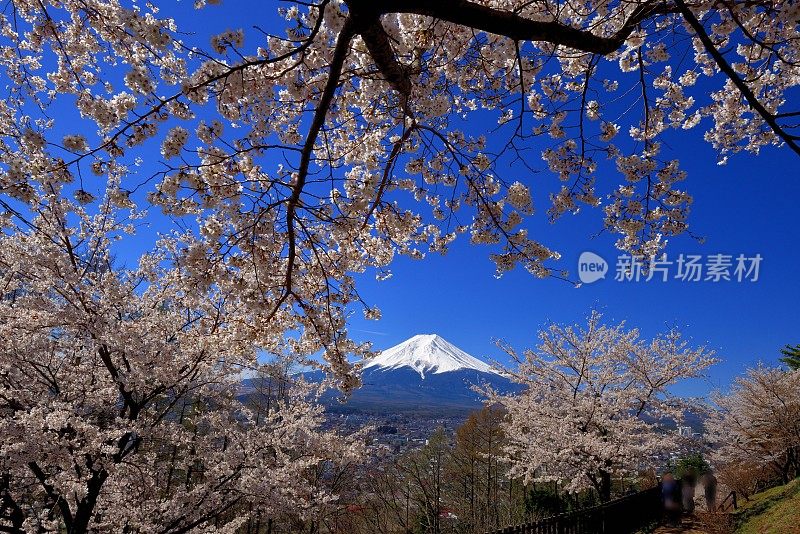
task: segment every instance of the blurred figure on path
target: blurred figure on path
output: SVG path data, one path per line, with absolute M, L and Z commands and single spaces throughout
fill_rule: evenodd
M 707 510 L 713 513 L 716 509 L 717 480 L 711 471 L 707 471 L 700 480 L 703 486 Z
M 696 488 L 696 476 L 694 470 L 690 470 L 686 472 L 681 481 L 681 491 L 683 512 L 687 514 L 692 514 L 694 511 L 694 500 Z
M 680 514 L 681 510 L 680 499 L 680 488 L 672 473 L 668 472 L 663 475 L 661 482 L 661 491 L 662 501 L 667 522 L 674 525 L 680 523 Z

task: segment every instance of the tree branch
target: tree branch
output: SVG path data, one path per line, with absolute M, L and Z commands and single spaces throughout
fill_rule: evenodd
M 626 22 L 613 36 L 604 37 L 554 21 L 534 21 L 514 13 L 485 6 L 466 0 L 346 0 L 353 13 L 371 12 L 378 15 L 393 13 L 406 13 L 422 15 L 521 41 L 542 41 L 565 46 L 586 52 L 607 55 L 617 50 L 640 23 L 653 16 L 676 13 L 676 6 L 664 1 L 656 1 L 648 2 L 636 8 Z
M 48 497 L 60 510 L 67 531 L 71 531 L 73 522 L 73 515 L 66 500 L 56 493 L 52 485 L 47 482 L 47 476 L 35 461 L 30 461 L 28 466 L 44 490 Z
M 292 279 L 294 266 L 296 258 L 296 233 L 294 227 L 294 221 L 296 212 L 307 177 L 311 158 L 316 141 L 324 123 L 338 85 L 350 44 L 355 32 L 354 24 L 351 18 L 347 18 L 338 37 L 329 69 L 328 78 L 313 116 L 312 121 L 301 152 L 301 157 L 296 180 L 292 188 L 292 193 L 287 202 L 287 211 L 286 215 L 288 250 L 284 292 L 275 305 L 272 314 L 276 313 L 279 308 L 292 292 Z
M 356 19 L 359 26 L 359 33 L 364 41 L 371 56 L 380 70 L 392 87 L 399 94 L 401 108 L 406 116 L 412 116 L 408 103 L 411 97 L 412 86 L 409 77 L 408 68 L 398 61 L 385 30 L 380 21 L 379 16 L 372 14 L 360 15 Z
M 753 92 L 734 70 L 717 48 L 700 22 L 688 7 L 683 0 L 675 0 L 680 13 L 693 29 L 704 46 L 705 50 L 711 55 L 722 72 L 730 79 L 743 95 L 752 109 L 760 115 L 773 131 L 780 138 L 795 152 L 800 156 L 800 146 L 795 141 L 777 122 L 776 117 L 764 107 Z

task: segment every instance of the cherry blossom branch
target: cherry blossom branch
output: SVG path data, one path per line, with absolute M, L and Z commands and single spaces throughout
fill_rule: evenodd
M 353 22 L 349 18 L 338 37 L 332 60 L 329 67 L 328 79 L 317 106 L 302 149 L 300 162 L 295 183 L 292 188 L 292 193 L 287 202 L 286 217 L 288 250 L 284 292 L 276 304 L 275 311 L 279 308 L 292 291 L 292 278 L 296 254 L 295 215 L 308 174 L 311 156 L 319 133 L 325 122 L 328 110 L 332 102 L 352 38 L 356 34 Z
M 732 82 L 739 90 L 750 106 L 770 127 L 775 134 L 779 137 L 795 152 L 800 156 L 800 145 L 796 142 L 798 138 L 786 132 L 778 123 L 775 115 L 767 110 L 748 86 L 730 65 L 711 39 L 703 26 L 683 0 L 675 0 L 678 10 L 695 32 L 702 43 L 706 51 L 712 56 L 719 68 Z
M 347 0 L 348 6 L 355 12 L 364 11 L 378 14 L 401 13 L 410 13 L 432 17 L 445 21 L 521 41 L 543 41 L 572 48 L 586 52 L 604 55 L 614 52 L 622 45 L 639 24 L 656 15 L 663 15 L 677 12 L 675 6 L 665 1 L 646 2 L 635 9 L 620 29 L 612 37 L 601 37 L 589 31 L 582 30 L 557 22 L 534 21 L 510 11 L 504 11 L 466 0 L 441 0 L 434 2 L 423 0 Z

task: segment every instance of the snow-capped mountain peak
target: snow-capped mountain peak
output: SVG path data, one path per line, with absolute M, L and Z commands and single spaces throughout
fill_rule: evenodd
M 390 370 L 405 367 L 412 367 L 423 379 L 426 373 L 431 374 L 437 374 L 460 370 L 474 370 L 486 373 L 495 373 L 488 364 L 468 354 L 436 334 L 424 334 L 414 336 L 401 343 L 383 351 L 365 365 L 363 369 L 376 368 L 382 370 Z

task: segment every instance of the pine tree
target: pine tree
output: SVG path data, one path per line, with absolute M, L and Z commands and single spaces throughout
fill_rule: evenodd
M 784 356 L 780 358 L 781 362 L 787 366 L 792 370 L 796 370 L 800 369 L 800 344 L 792 346 L 788 344 L 780 350 L 781 354 Z

